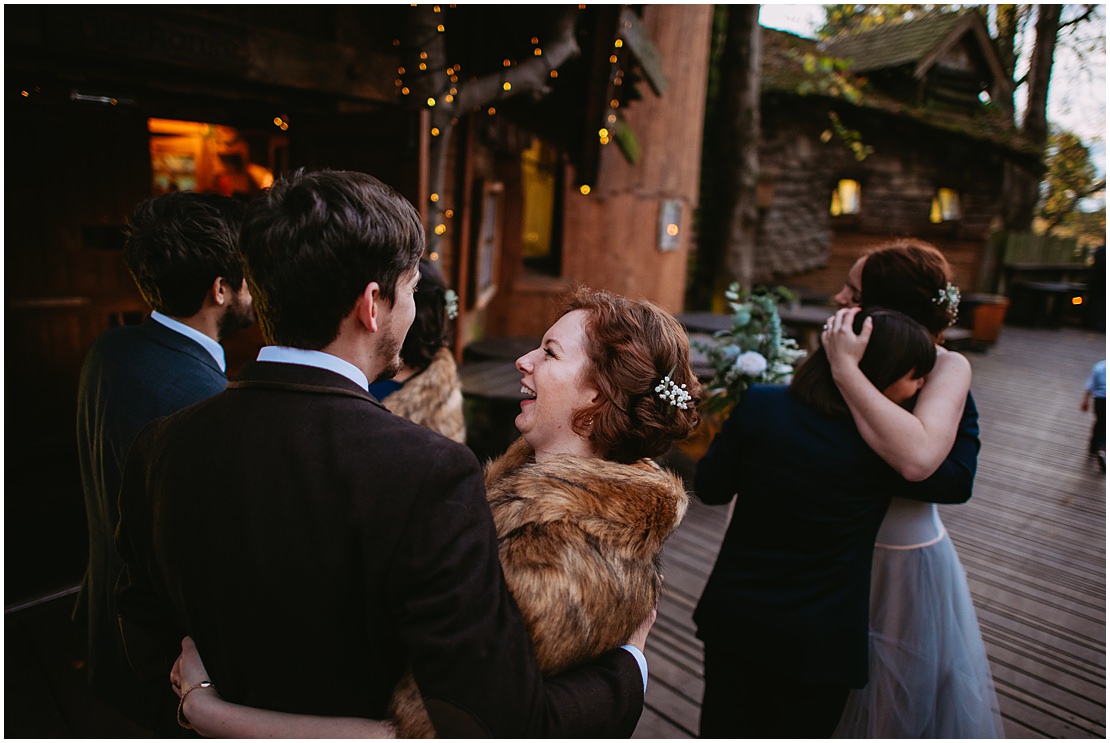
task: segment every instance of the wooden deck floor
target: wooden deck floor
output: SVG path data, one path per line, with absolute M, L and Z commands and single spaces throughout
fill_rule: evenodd
M 968 353 L 974 370 L 973 391 L 980 410 L 983 443 L 973 499 L 965 505 L 941 507 L 941 514 L 966 569 L 995 680 L 1008 738 L 1106 738 L 1105 650 L 1106 478 L 1086 455 L 1091 416 L 1078 411 L 1083 385 L 1093 363 L 1105 356 L 1105 335 L 1074 329 L 1029 329 L 1006 326 L 997 345 L 985 353 Z M 725 526 L 726 508 L 702 506 L 695 498 L 686 520 L 668 544 L 666 555 L 666 591 L 647 651 L 651 675 L 645 712 L 635 734 L 637 738 L 696 738 L 702 690 L 702 648 L 695 638 L 691 614 L 714 561 Z

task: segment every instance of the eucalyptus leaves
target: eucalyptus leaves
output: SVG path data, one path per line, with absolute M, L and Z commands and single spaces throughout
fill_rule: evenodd
M 693 341 L 692 346 L 705 353 L 714 375 L 703 398 L 702 407 L 706 412 L 717 412 L 738 403 L 749 386 L 755 383 L 789 383 L 795 365 L 807 352 L 799 348 L 795 339 L 784 336 L 778 309 L 778 302 L 792 299 L 793 295 L 785 288 L 741 290 L 737 283 L 732 283 L 725 292 L 731 315 L 731 328 L 714 333 L 711 344 Z

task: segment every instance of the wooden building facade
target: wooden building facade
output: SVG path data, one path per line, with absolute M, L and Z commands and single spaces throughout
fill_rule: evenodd
M 755 265 L 757 281 L 791 284 L 821 296 L 837 292 L 848 269 L 864 250 L 893 236 L 913 236 L 931 241 L 943 250 L 953 266 L 956 283 L 968 291 L 975 290 L 988 237 L 1001 223 L 1004 173 L 1008 167 L 1042 169 L 1040 155 L 992 100 L 1011 93 L 981 17 L 973 11 L 951 14 L 935 14 L 919 20 L 838 37 L 822 44 L 773 29 L 763 29 L 763 84 L 758 205 L 761 216 Z
M 711 15 L 709 6 L 267 6 L 12 6 L 5 8 L 6 144 L 6 509 L 9 602 L 78 582 L 85 564 L 85 525 L 74 439 L 77 377 L 85 354 L 95 338 L 112 324 L 139 322 L 147 310 L 122 261 L 123 226 L 135 203 L 170 189 L 214 191 L 247 199 L 288 169 L 325 167 L 366 171 L 395 187 L 422 210 L 429 230 L 429 248 L 462 298 L 456 344 L 491 336 L 538 335 L 552 321 L 560 295 L 578 282 L 650 299 L 676 312 L 681 310 L 691 221 L 696 199 Z M 517 70 L 541 60 L 547 84 L 522 96 L 504 89 L 489 100 L 473 95 L 442 125 L 431 102 L 419 98 L 421 54 L 437 42 L 450 61 L 436 84 L 439 113 L 451 97 L 495 79 L 500 87 L 518 79 Z M 263 344 L 256 327 L 228 339 L 229 376 Z M 567 18 L 569 54 L 552 51 Z M 35 570 L 12 574 L 12 557 L 23 557 Z

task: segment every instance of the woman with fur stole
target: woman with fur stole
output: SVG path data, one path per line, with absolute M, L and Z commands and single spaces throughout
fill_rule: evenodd
M 457 300 L 450 290 L 436 264 L 425 258 L 420 261 L 420 278 L 415 296 L 416 314 L 402 346 L 400 355 L 404 366 L 392 379 L 377 381 L 370 385 L 369 391 L 392 412 L 460 443 L 466 440 L 461 386 L 453 356 L 447 345 L 448 334 L 447 321 L 457 314 Z
M 655 612 L 662 585 L 661 554 L 663 544 L 683 518 L 688 500 L 681 479 L 652 462 L 696 427 L 699 384 L 689 365 L 689 345 L 685 331 L 673 317 L 646 301 L 633 301 L 604 292 L 580 289 L 571 296 L 561 317 L 546 333 L 540 347 L 517 359 L 525 398 L 515 422 L 522 437 L 485 470 L 488 499 L 500 542 L 500 558 L 506 581 L 529 627 L 541 668 L 548 674 L 559 673 L 625 643 Z M 312 717 L 249 709 L 223 702 L 209 686 L 191 694 L 186 714 L 199 733 L 226 737 L 304 734 L 379 737 L 393 733 L 388 723 L 366 720 Z M 411 677 L 401 682 L 393 701 L 393 722 L 400 737 L 433 736 L 419 693 Z M 177 688 L 189 688 L 208 677 L 188 637 L 171 677 Z

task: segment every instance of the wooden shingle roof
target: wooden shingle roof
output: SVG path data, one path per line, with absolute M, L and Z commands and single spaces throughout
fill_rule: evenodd
M 762 28 L 762 89 L 764 95 L 781 95 L 825 99 L 825 106 L 835 100 L 840 105 L 882 111 L 892 116 L 915 120 L 924 125 L 993 144 L 1025 157 L 1041 158 L 1041 151 L 1014 126 L 1013 122 L 997 107 L 983 107 L 970 116 L 914 105 L 878 90 L 863 77 L 855 78 L 862 94 L 858 100 L 850 101 L 843 96 L 820 91 L 802 92 L 814 78 L 814 73 L 806 70 L 806 59 L 810 57 L 837 56 L 819 46 L 817 41 L 774 29 Z M 930 51 L 919 51 L 927 45 L 917 47 L 920 59 L 908 60 L 902 64 L 926 65 L 948 46 L 943 43 L 932 43 Z M 948 34 L 942 41 L 962 36 L 959 23 L 947 26 Z M 933 28 L 932 39 L 937 40 L 940 25 L 925 24 L 926 29 Z M 933 16 L 951 22 L 953 16 L 960 18 L 964 13 Z M 850 59 L 849 77 L 860 72 Z
M 921 78 L 938 58 L 970 34 L 996 82 L 1005 82 L 1006 76 L 982 18 L 973 8 L 954 13 L 931 13 L 910 21 L 885 23 L 867 31 L 843 32 L 819 45 L 822 52 L 830 56 L 848 60 L 852 70 L 859 74 L 906 65 L 914 65 L 914 77 Z

